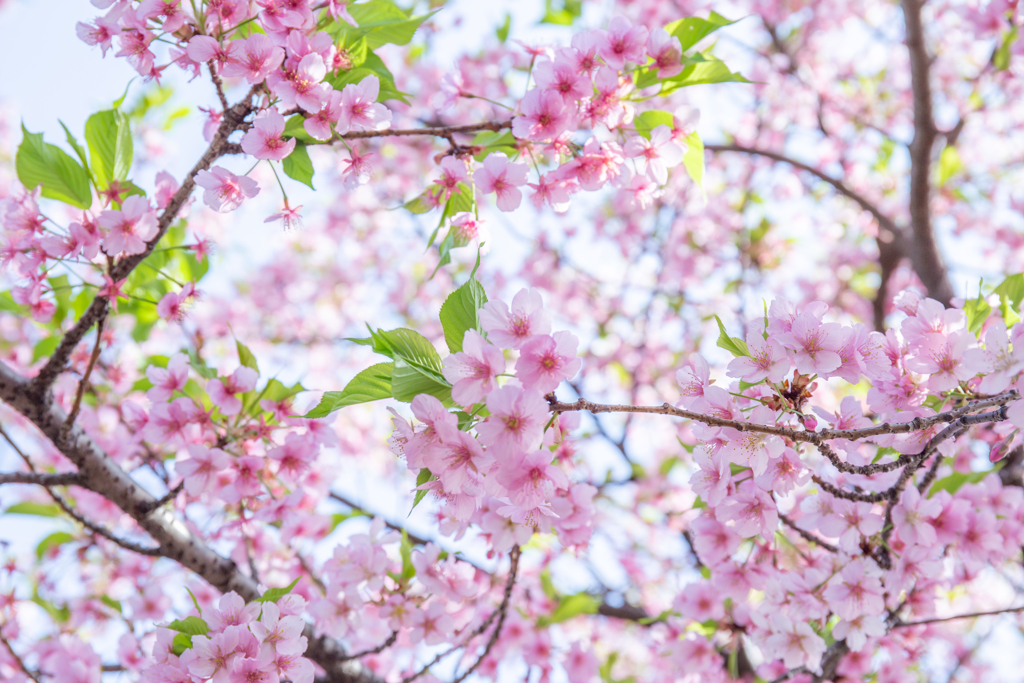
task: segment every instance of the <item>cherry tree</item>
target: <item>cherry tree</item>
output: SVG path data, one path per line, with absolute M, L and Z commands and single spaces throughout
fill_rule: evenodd
M 77 38 L 139 73 L 123 97 L 56 142 L 32 131 L 33 121 L 3 129 L 0 411 L 2 528 L 9 539 L 27 515 L 51 522 L 32 554 L 5 549 L 0 577 L 0 676 L 14 682 L 136 680 L 156 683 L 498 681 L 964 681 L 1006 676 L 1006 657 L 986 655 L 987 638 L 1013 638 L 1024 579 L 1024 405 L 1019 394 L 1024 362 L 1024 222 L 1019 194 L 1024 54 L 1016 2 L 697 2 L 545 3 L 539 31 L 511 13 L 470 51 L 453 50 L 458 8 L 383 0 L 92 0 L 99 16 L 82 16 Z M 180 178 L 164 170 L 178 112 L 165 107 L 175 78 L 188 115 L 204 117 L 202 151 Z M 274 225 L 272 252 L 258 262 L 234 261 L 216 243 L 256 234 L 254 216 Z

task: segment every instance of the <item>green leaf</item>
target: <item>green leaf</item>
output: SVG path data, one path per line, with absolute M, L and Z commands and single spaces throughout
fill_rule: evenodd
M 954 472 L 948 476 L 935 482 L 929 491 L 928 497 L 934 496 L 938 491 L 943 490 L 947 491 L 951 494 L 955 494 L 962 486 L 968 483 L 977 483 L 981 481 L 991 474 L 997 473 L 1005 464 L 1005 460 L 996 464 L 993 468 L 984 471 L 964 473 L 960 472 Z
M 966 314 L 968 328 L 973 335 L 977 336 L 981 330 L 985 322 L 991 313 L 992 307 L 987 303 L 983 297 L 979 287 L 979 296 L 975 299 L 969 300 L 964 303 L 964 310 Z
M 70 617 L 70 611 L 66 604 L 58 608 L 53 604 L 45 600 L 38 595 L 38 590 L 34 588 L 32 602 L 38 605 L 46 611 L 55 622 L 60 623 L 67 622 Z
M 343 27 L 346 41 L 365 36 L 370 49 L 376 49 L 386 44 L 407 45 L 412 39 L 418 27 L 434 13 L 411 17 L 389 0 L 369 0 L 368 2 L 349 4 L 347 8 L 351 16 L 356 20 L 358 27 Z
M 1018 37 L 1019 33 L 1018 27 L 1014 26 L 1010 31 L 1004 34 L 1004 38 L 1002 43 L 992 56 L 992 61 L 997 71 L 1004 71 L 1009 68 L 1011 53 L 1011 49 Z
M 113 109 L 94 113 L 87 121 L 85 127 L 85 138 L 89 149 L 93 174 L 98 187 L 102 189 L 108 187 L 113 180 L 122 181 L 126 179 L 132 163 L 133 155 L 133 144 L 128 119 L 120 110 Z
M 400 554 L 402 562 L 402 572 L 401 577 L 407 581 L 413 578 L 416 574 L 416 570 L 411 560 L 412 546 L 407 530 L 403 529 L 400 548 Z
M 1020 306 L 1024 296 L 1024 274 L 1015 274 L 1008 277 L 994 289 L 993 293 L 999 294 L 1001 312 L 1005 322 L 1008 327 L 1021 320 L 1020 311 Z
M 539 23 L 546 24 L 563 25 L 567 26 L 572 24 L 574 20 L 580 17 L 582 13 L 582 0 L 561 0 L 556 3 L 555 0 L 545 0 L 545 13 Z
M 718 347 L 728 351 L 736 357 L 745 356 L 749 356 L 749 351 L 745 341 L 741 339 L 729 336 L 724 325 L 718 316 L 714 315 L 715 319 L 721 332 L 717 342 Z
M 199 604 L 197 599 L 190 589 L 186 586 L 185 588 L 193 602 L 195 608 L 197 612 L 201 615 L 202 613 L 202 609 Z
M 448 296 L 440 310 L 440 320 L 444 333 L 446 343 L 451 353 L 456 353 L 462 351 L 465 333 L 471 329 L 481 332 L 479 316 L 479 310 L 488 302 L 483 286 L 474 278 L 470 278 L 468 281 Z
M 552 614 L 543 620 L 548 624 L 561 623 L 582 614 L 596 614 L 601 602 L 593 596 L 586 593 L 578 593 L 562 597 L 558 605 Z
M 403 204 L 402 207 L 416 215 L 425 214 L 438 206 L 433 200 L 432 202 L 429 191 L 425 191 L 416 197 Z
M 947 146 L 941 151 L 938 167 L 938 185 L 942 186 L 958 172 L 962 169 L 963 165 L 959 154 L 956 148 L 952 146 Z
M 4 511 L 4 514 L 21 514 L 48 517 L 59 517 L 61 514 L 60 509 L 54 504 L 46 504 L 29 501 L 24 501 L 11 506 Z
M 355 517 L 369 517 L 370 515 L 361 510 L 353 510 L 347 513 L 336 513 L 332 515 L 331 531 L 332 531 L 341 523 Z
M 205 635 L 210 630 L 204 619 L 196 616 L 189 616 L 182 620 L 175 620 L 163 628 L 165 628 L 179 632 L 188 636 Z
M 282 163 L 285 174 L 294 179 L 305 184 L 314 190 L 312 179 L 314 174 L 314 170 L 305 144 L 298 142 L 292 152 L 284 159 Z
M 123 610 L 122 605 L 119 601 L 113 599 L 106 595 L 102 595 L 98 597 L 101 602 L 121 614 Z
M 391 358 L 395 361 L 392 373 L 391 395 L 399 401 L 410 402 L 417 395 L 423 393 L 435 396 L 447 405 L 451 405 L 450 386 L 443 376 L 441 359 L 431 343 L 419 333 L 405 327 L 389 331 L 372 331 L 373 350 Z
M 507 12 L 503 25 L 496 29 L 496 36 L 501 44 L 505 43 L 509 34 L 511 22 L 511 14 Z
M 36 548 L 36 554 L 37 560 L 41 560 L 48 550 L 52 548 L 58 547 L 63 544 L 74 540 L 74 536 L 67 532 L 59 531 L 50 534 L 40 541 Z
M 418 471 L 416 485 L 418 487 L 436 478 L 432 474 L 429 469 L 423 468 Z M 424 489 L 417 489 L 416 492 L 410 514 L 428 493 L 428 490 Z
M 666 31 L 679 39 L 683 52 L 687 51 L 708 35 L 721 28 L 736 23 L 712 11 L 708 19 L 694 17 L 682 19 L 671 23 L 665 26 Z
M 316 141 L 304 128 L 305 117 L 301 114 L 295 114 L 287 119 L 285 128 L 283 134 L 283 138 L 294 138 L 301 142 L 308 143 L 315 143 Z
M 257 602 L 277 602 L 282 597 L 290 593 L 294 587 L 298 584 L 302 577 L 300 576 L 284 588 L 269 588 L 261 597 L 257 599 Z
M 389 100 L 398 100 L 404 103 L 408 103 L 408 94 L 398 90 L 392 77 L 382 75 L 381 72 L 371 67 L 376 56 L 371 53 L 362 67 L 347 70 L 328 75 L 325 81 L 329 83 L 335 90 L 342 90 L 346 84 L 357 84 L 370 75 L 376 75 L 380 83 L 377 101 L 382 102 Z
M 244 344 L 236 339 L 236 346 L 240 363 L 242 366 L 250 368 L 256 371 L 259 376 L 259 370 L 256 358 L 249 348 Z
M 35 344 L 33 351 L 33 363 L 43 358 L 49 357 L 59 345 L 61 339 L 61 335 L 53 335 L 42 340 Z
M 662 110 L 649 110 L 641 113 L 635 117 L 634 123 L 637 133 L 648 139 L 652 130 L 659 125 L 666 125 L 671 129 L 674 124 L 674 117 L 672 113 Z
M 684 62 L 686 65 L 681 73 L 675 76 L 662 80 L 661 95 L 666 95 L 681 88 L 695 85 L 731 82 L 747 83 L 751 82 L 739 74 L 732 72 L 724 62 L 716 58 L 700 54 L 696 54 Z M 638 79 L 637 87 L 647 87 Z
M 42 184 L 42 197 L 59 200 L 82 209 L 90 209 L 92 202 L 92 195 L 88 175 L 83 167 L 59 147 L 43 142 L 43 135 L 29 133 L 23 124 L 23 139 L 18 148 L 15 163 L 18 178 L 29 191 Z
M 89 167 L 85 150 L 63 122 L 59 120 L 58 121 L 65 133 L 67 141 L 75 152 L 81 162 L 83 167 L 88 173 Z
M 191 636 L 184 633 L 178 633 L 173 637 L 171 652 L 177 656 L 181 656 L 186 651 L 192 647 Z
M 392 375 L 395 363 L 380 363 L 363 370 L 354 377 L 345 387 L 342 391 L 334 391 L 325 393 L 316 407 L 307 413 L 304 417 L 311 419 L 321 418 L 347 406 L 388 398 L 392 397 Z
M 706 202 L 706 196 L 702 183 L 705 167 L 705 150 L 704 145 L 698 133 L 695 130 L 686 137 L 687 150 L 683 157 L 683 163 L 690 177 L 700 190 Z
M 509 130 L 503 131 L 482 131 L 475 136 L 471 145 L 475 149 L 479 149 L 474 154 L 474 158 L 481 162 L 489 155 L 494 152 L 503 152 L 511 159 L 519 153 L 516 140 Z

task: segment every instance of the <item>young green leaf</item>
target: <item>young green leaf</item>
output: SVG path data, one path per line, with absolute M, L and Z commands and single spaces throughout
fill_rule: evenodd
M 436 478 L 432 474 L 429 469 L 423 468 L 419 470 L 416 483 L 418 487 Z M 428 493 L 427 489 L 421 489 L 417 488 L 410 514 Z
M 92 204 L 92 194 L 88 175 L 83 167 L 59 147 L 43 142 L 43 134 L 31 134 L 22 125 L 23 139 L 16 154 L 15 164 L 17 176 L 26 189 L 31 190 L 42 184 L 41 196 L 65 202 L 82 209 L 89 209 Z
M 38 560 L 42 560 L 43 556 L 52 548 L 56 548 L 65 543 L 74 540 L 74 536 L 68 532 L 58 531 L 50 534 L 40 541 L 36 548 L 36 556 Z
M 683 163 L 690 177 L 700 190 L 703 197 L 706 203 L 706 195 L 702 183 L 705 167 L 705 150 L 704 145 L 698 133 L 695 131 L 688 135 L 686 139 L 687 149 L 683 157 Z
M 468 281 L 448 296 L 440 310 L 440 318 L 446 342 L 450 352 L 455 353 L 462 351 L 465 333 L 472 328 L 480 333 L 479 311 L 487 301 L 487 296 L 481 284 L 471 277 Z
M 718 316 L 714 315 L 719 328 L 720 335 L 716 343 L 718 347 L 728 351 L 737 357 L 750 355 L 745 341 L 741 339 L 729 336 L 724 325 Z
M 114 180 L 122 181 L 126 179 L 132 163 L 133 155 L 133 142 L 127 117 L 119 110 L 113 109 L 95 113 L 88 118 L 85 127 L 85 137 L 90 153 L 93 175 L 98 187 L 105 189 Z
M 314 174 L 314 170 L 305 144 L 299 142 L 295 147 L 291 153 L 283 160 L 282 164 L 285 174 L 294 179 L 307 185 L 312 189 L 315 189 L 312 183 L 312 179 Z
M 650 140 L 651 130 L 660 125 L 665 125 L 672 129 L 675 118 L 672 113 L 662 110 L 649 110 L 641 113 L 635 117 L 634 123 L 637 133 Z
M 3 514 L 21 514 L 48 517 L 58 517 L 61 513 L 59 509 L 56 505 L 24 501 L 13 505 L 5 510 Z
M 185 634 L 189 636 L 198 635 L 204 635 L 210 630 L 204 619 L 194 616 L 189 616 L 182 620 L 176 620 L 167 625 L 165 628 Z
M 290 593 L 302 578 L 301 576 L 297 578 L 287 586 L 282 588 L 269 588 L 261 597 L 256 600 L 259 602 L 277 602 L 282 597 Z
M 388 398 L 392 396 L 392 375 L 395 363 L 381 363 L 372 366 L 360 372 L 348 383 L 342 391 L 326 392 L 316 407 L 304 416 L 311 419 L 321 418 L 347 406 Z
M 256 358 L 249 348 L 244 344 L 236 339 L 236 346 L 239 359 L 241 365 L 255 370 L 259 376 L 259 370 Z
M 708 35 L 721 28 L 736 23 L 712 11 L 707 19 L 694 17 L 682 19 L 671 23 L 665 26 L 666 31 L 679 39 L 683 52 L 687 51 Z

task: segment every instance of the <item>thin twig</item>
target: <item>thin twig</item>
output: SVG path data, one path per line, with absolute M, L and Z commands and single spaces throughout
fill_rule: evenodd
M 96 341 L 88 362 L 86 369 L 79 383 L 72 408 L 68 415 L 63 428 L 65 432 L 69 431 L 77 418 L 88 382 L 94 367 L 100 355 L 103 331 L 106 318 L 106 313 L 100 317 L 97 323 Z
M 500 636 L 507 614 L 517 574 L 520 555 L 520 546 L 514 545 L 510 553 L 510 568 L 502 602 L 499 608 L 497 624 L 483 652 L 473 665 L 452 683 L 461 683 L 478 668 L 490 652 Z
M 898 621 L 893 628 L 902 627 L 920 626 L 935 623 L 939 623 L 957 620 L 1013 613 L 1018 613 L 1024 611 L 1024 606 L 996 610 L 964 614 L 946 617 L 931 618 L 917 621 L 909 622 Z
M 787 526 L 794 530 L 802 537 L 809 542 L 818 546 L 832 553 L 837 553 L 839 548 L 823 540 L 811 533 L 799 527 L 787 516 L 783 514 L 779 514 L 779 519 Z
M 38 672 L 34 672 L 27 667 L 21 657 L 16 653 L 8 639 L 0 633 L 0 642 L 2 642 L 12 657 L 24 673 L 36 683 L 41 683 L 41 679 Z
M 345 661 L 353 659 L 357 659 L 367 655 L 378 654 L 395 643 L 399 634 L 399 631 L 393 631 L 387 640 L 376 647 L 371 649 L 341 657 L 339 661 Z

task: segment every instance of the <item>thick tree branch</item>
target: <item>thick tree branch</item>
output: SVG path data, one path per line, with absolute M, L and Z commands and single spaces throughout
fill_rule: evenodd
M 947 271 L 938 252 L 935 240 L 930 209 L 932 151 L 938 132 L 934 121 L 930 75 L 930 58 L 926 49 L 921 13 L 923 0 L 900 0 L 905 19 L 906 43 L 909 52 L 914 112 L 914 138 L 910 145 L 911 169 L 909 208 L 914 246 L 907 252 L 930 297 L 948 306 L 953 294 Z

